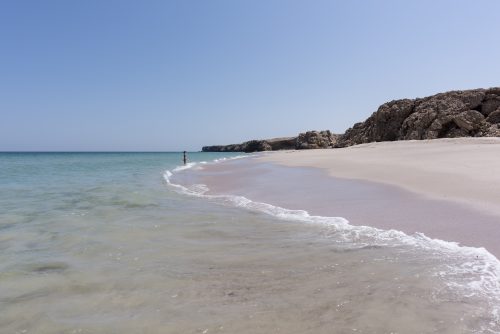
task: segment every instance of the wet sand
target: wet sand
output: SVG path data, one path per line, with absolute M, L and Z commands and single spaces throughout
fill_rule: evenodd
M 313 215 L 345 217 L 352 225 L 367 225 L 383 229 L 395 229 L 410 234 L 418 232 L 423 233 L 428 237 L 457 242 L 464 246 L 483 247 L 498 258 L 500 257 L 500 230 L 499 226 L 500 216 L 491 211 L 480 211 L 477 206 L 446 200 L 437 199 L 392 185 L 368 181 L 334 177 L 324 169 L 301 167 L 292 168 L 267 161 L 277 159 L 274 154 L 263 157 L 238 160 L 205 166 L 202 172 L 195 170 L 178 176 L 184 178 L 181 183 L 200 183 L 208 185 L 211 194 L 228 194 L 244 196 L 255 201 L 264 202 L 290 209 L 306 210 Z M 321 150 L 305 154 L 322 154 Z M 291 157 L 301 153 L 288 154 Z M 287 153 L 277 153 L 283 156 Z

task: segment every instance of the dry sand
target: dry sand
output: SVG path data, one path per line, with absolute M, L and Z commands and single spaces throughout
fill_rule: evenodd
M 260 160 L 290 166 L 314 167 L 326 170 L 330 176 L 371 181 L 394 185 L 436 199 L 457 201 L 473 207 L 483 212 L 500 216 L 500 138 L 458 138 L 420 141 L 409 141 L 374 143 L 359 145 L 341 149 L 275 152 L 263 156 Z

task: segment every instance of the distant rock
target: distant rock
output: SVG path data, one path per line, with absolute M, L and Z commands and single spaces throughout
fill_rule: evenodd
M 238 144 L 225 145 L 207 146 L 203 147 L 201 151 L 208 152 L 244 152 L 248 153 L 262 151 L 290 150 L 299 149 L 331 148 L 335 145 L 338 135 L 332 133 L 328 130 L 323 131 L 309 131 L 301 134 L 297 137 L 276 138 L 263 140 L 253 140 Z
M 287 137 L 283 138 L 277 138 L 265 140 L 270 144 L 272 150 L 274 151 L 279 150 L 291 150 L 295 148 L 296 142 L 296 137 Z
M 338 135 L 332 133 L 328 130 L 323 131 L 308 131 L 304 133 L 300 133 L 296 140 L 295 149 L 309 149 L 332 148 L 336 143 Z
M 424 98 L 395 100 L 384 104 L 365 121 L 356 124 L 337 139 L 335 147 L 344 147 L 363 143 L 383 141 L 432 139 L 439 138 L 500 136 L 500 88 L 491 88 L 460 91 L 452 91 L 438 94 Z
M 203 147 L 202 150 L 204 152 L 243 152 L 248 153 L 260 151 L 284 150 L 289 149 L 295 149 L 296 137 L 287 137 L 285 138 L 276 138 L 265 140 L 253 140 L 238 144 L 225 145 L 207 146 Z

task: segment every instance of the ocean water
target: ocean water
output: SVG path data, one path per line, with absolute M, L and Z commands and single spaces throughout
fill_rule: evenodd
M 464 333 L 500 333 L 500 289 L 498 260 L 483 249 L 459 247 L 452 243 L 428 239 L 424 235 L 408 236 L 399 232 L 352 226 L 342 217 L 314 217 L 303 211 L 293 211 L 235 196 L 208 196 L 203 185 L 176 184 L 176 178 L 185 171 L 179 153 L 0 153 L 0 333 Z M 235 154 L 190 153 L 189 169 L 202 170 L 205 162 L 236 158 Z

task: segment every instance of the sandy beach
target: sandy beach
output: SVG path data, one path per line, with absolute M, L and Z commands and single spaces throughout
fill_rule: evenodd
M 456 138 L 419 141 L 382 142 L 359 145 L 341 149 L 278 152 L 267 155 L 260 160 L 291 166 L 312 167 L 324 169 L 331 175 L 337 177 L 373 181 L 397 186 L 432 198 L 456 201 L 496 215 L 500 215 L 500 138 Z
M 207 184 L 211 194 L 228 194 L 244 196 L 255 201 L 268 203 L 289 209 L 306 210 L 312 215 L 345 217 L 352 225 L 366 225 L 386 230 L 394 229 L 409 234 L 422 233 L 431 238 L 455 242 L 465 246 L 484 247 L 498 258 L 500 254 L 500 228 L 500 175 L 494 171 L 500 171 L 500 140 L 493 138 L 462 138 L 426 141 L 385 142 L 361 145 L 340 149 L 272 152 L 258 155 L 254 158 L 206 166 L 203 173 L 197 172 L 190 176 L 196 178 L 187 182 Z
M 484 247 L 496 256 L 500 256 L 499 238 L 500 208 L 500 138 L 459 138 L 427 141 L 409 141 L 372 143 L 340 149 L 276 152 L 262 156 L 258 160 L 262 162 L 298 167 L 311 167 L 320 169 L 330 176 L 350 183 L 351 189 L 357 180 L 378 184 L 378 189 L 357 191 L 353 198 L 372 198 L 361 205 L 355 204 L 356 208 L 346 209 L 344 200 L 341 212 L 347 215 L 354 224 L 368 217 L 375 227 L 397 229 L 409 233 L 421 232 L 430 237 L 451 241 L 455 241 L 468 246 Z M 296 189 L 304 189 L 304 199 L 312 190 L 298 184 Z

